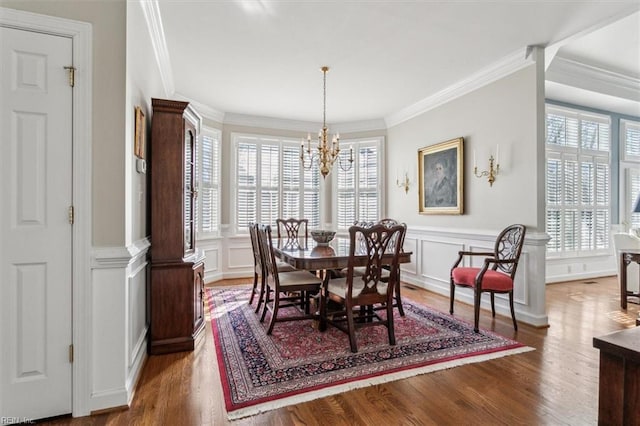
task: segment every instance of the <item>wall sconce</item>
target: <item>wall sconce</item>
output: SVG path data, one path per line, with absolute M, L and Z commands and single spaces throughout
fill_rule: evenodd
M 404 189 L 405 193 L 406 194 L 407 194 L 410 186 L 410 181 L 407 172 L 404 172 L 404 176 L 402 180 L 399 179 L 397 175 L 396 180 L 396 185 L 400 188 Z
M 488 181 L 491 187 L 495 180 L 499 172 L 499 145 L 496 146 L 496 155 L 495 160 L 492 154 L 489 158 L 489 169 L 484 171 L 478 172 L 478 169 L 476 159 L 476 154 L 474 149 L 474 175 L 479 178 L 484 177 L 488 177 Z M 495 163 L 495 168 L 493 167 Z

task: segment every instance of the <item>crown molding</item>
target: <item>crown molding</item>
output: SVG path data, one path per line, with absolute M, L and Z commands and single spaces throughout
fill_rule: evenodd
M 225 113 L 221 111 L 215 109 L 200 102 L 194 100 L 177 92 L 174 94 L 174 98 L 178 98 L 182 100 L 190 103 L 197 111 L 200 115 L 208 119 L 215 121 L 219 123 L 223 123 L 225 118 Z
M 322 123 L 305 121 L 282 119 L 270 117 L 255 116 L 233 113 L 226 113 L 224 116 L 224 124 L 253 127 L 283 130 L 297 131 L 315 134 L 322 127 Z M 334 124 L 326 123 L 331 133 L 350 133 L 372 131 L 386 130 L 386 125 L 383 119 L 374 119 L 370 120 L 366 120 Z
M 528 55 L 530 47 L 520 49 L 472 75 L 420 101 L 397 112 L 389 115 L 385 117 L 385 121 L 388 128 L 395 126 L 467 94 L 515 72 L 534 63 L 533 55 Z
M 163 27 L 162 20 L 157 0 L 139 0 L 145 19 L 150 36 L 153 48 L 166 96 L 174 96 L 175 88 L 171 64 Z
M 633 101 L 640 102 L 640 78 L 626 75 L 602 68 L 573 59 L 557 55 L 546 73 L 546 80 L 562 84 Z

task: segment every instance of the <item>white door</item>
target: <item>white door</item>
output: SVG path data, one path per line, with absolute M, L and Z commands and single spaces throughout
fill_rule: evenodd
M 72 204 L 72 91 L 65 66 L 72 66 L 72 40 L 68 38 L 9 28 L 0 28 L 0 257 L 0 415 L 16 422 L 71 413 L 72 371 L 68 349 L 72 342 L 72 230 L 67 211 Z

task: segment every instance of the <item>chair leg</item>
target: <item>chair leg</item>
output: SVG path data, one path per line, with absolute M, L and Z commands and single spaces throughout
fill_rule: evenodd
M 249 304 L 250 305 L 253 303 L 254 297 L 257 291 L 258 277 L 258 275 L 255 271 L 254 273 L 254 277 L 251 295 L 250 297 Z
M 479 332 L 479 318 L 480 310 L 481 292 L 476 289 L 475 289 L 474 306 L 474 332 Z
M 455 289 L 455 285 L 453 282 L 453 280 L 451 280 L 450 283 L 450 314 L 453 314 L 454 312 L 454 305 Z
M 492 291 L 490 294 L 491 298 L 491 302 L 492 316 L 495 317 L 495 301 L 494 294 Z
M 265 292 L 265 278 L 261 273 L 260 276 L 260 289 L 258 301 L 255 311 L 255 313 L 258 313 L 262 304 L 264 300 Z
M 266 331 L 267 336 L 271 334 L 276 321 L 279 308 L 279 296 L 280 298 L 279 292 L 275 291 L 274 290 L 274 294 L 273 305 L 272 314 L 267 332 Z
M 270 300 L 271 291 L 269 286 L 265 284 L 265 297 L 263 310 L 260 318 L 260 322 L 264 321 Z
M 393 346 L 394 345 L 396 344 L 395 337 L 394 329 L 394 325 L 393 308 L 392 303 L 387 303 L 387 326 L 388 330 L 389 344 Z
M 353 316 L 353 307 L 348 305 L 346 307 L 346 311 L 348 331 L 350 344 L 350 348 L 353 353 L 357 353 L 357 345 L 355 331 L 355 324 Z
M 519 330 L 518 329 L 518 328 L 515 316 L 514 305 L 514 295 L 512 290 L 510 293 L 509 291 L 509 297 L 510 309 L 514 327 L 515 331 Z
M 401 287 L 400 280 L 398 280 L 396 286 L 394 290 L 397 308 L 401 317 L 404 317 L 405 315 L 402 304 L 401 297 L 400 289 Z

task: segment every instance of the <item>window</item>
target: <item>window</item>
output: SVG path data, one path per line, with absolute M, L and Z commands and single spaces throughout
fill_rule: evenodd
M 200 146 L 198 170 L 198 191 L 197 204 L 196 227 L 199 239 L 219 235 L 220 231 L 220 130 L 203 127 Z
M 300 142 L 296 140 L 267 136 L 237 134 L 232 136 L 235 156 L 235 220 L 237 232 L 248 232 L 248 224 L 252 222 L 268 223 L 275 227 L 275 219 L 281 217 L 308 218 L 310 229 L 320 228 L 320 175 L 317 165 L 312 165 L 311 169 L 307 170 L 301 166 L 299 157 L 300 153 Z
M 551 238 L 547 246 L 549 255 L 591 255 L 606 251 L 609 247 L 610 211 L 610 117 L 570 109 L 548 106 L 546 117 L 546 229 Z
M 334 219 L 335 225 L 339 231 L 348 229 L 355 221 L 374 221 L 380 219 L 382 201 L 380 197 L 382 182 L 380 174 L 381 166 L 382 138 L 347 141 L 341 141 L 342 150 L 340 154 L 343 164 L 348 164 L 348 160 L 351 150 L 346 148 L 353 146 L 354 158 L 353 167 L 348 171 L 342 170 L 337 161 L 334 165 L 332 173 L 334 174 Z
M 621 194 L 624 201 L 621 205 L 623 210 L 621 213 L 621 220 L 629 225 L 630 228 L 640 228 L 640 213 L 632 213 L 631 211 L 635 205 L 635 201 L 640 194 L 640 157 L 640 122 L 636 122 L 627 120 L 621 120 L 620 123 L 621 152 L 622 150 L 621 175 L 625 175 L 625 180 L 621 187 L 622 189 Z

